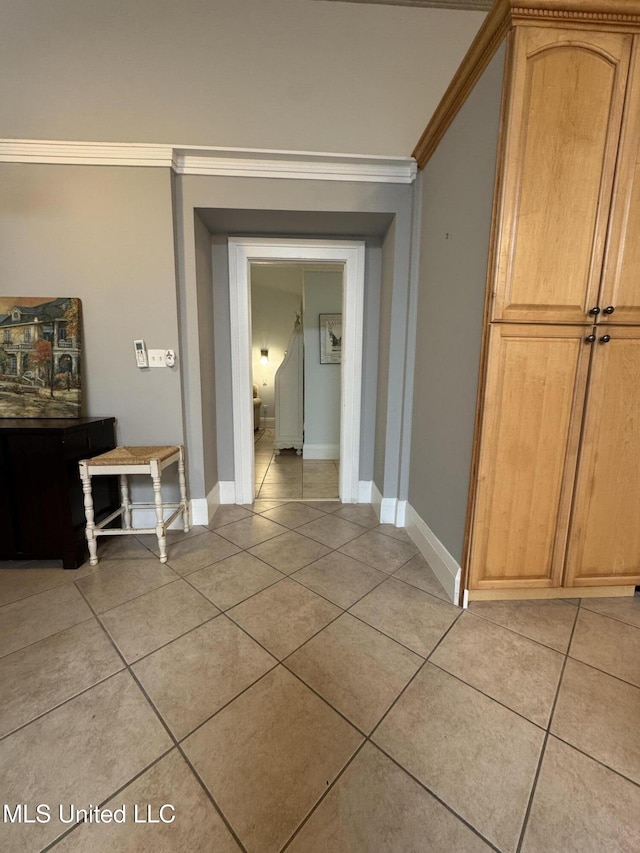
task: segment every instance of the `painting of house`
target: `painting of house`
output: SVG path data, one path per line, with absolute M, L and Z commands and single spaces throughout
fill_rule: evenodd
M 80 355 L 81 351 L 80 326 L 80 299 L 68 297 L 1 297 L 0 302 L 0 418 L 43 418 L 78 417 L 80 413 L 81 387 Z

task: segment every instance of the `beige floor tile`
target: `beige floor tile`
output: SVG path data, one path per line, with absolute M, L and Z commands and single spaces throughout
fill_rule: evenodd
M 369 531 L 358 538 L 343 546 L 340 550 L 352 557 L 390 574 L 402 566 L 416 554 L 418 549 L 414 546 L 373 531 Z
M 370 529 L 378 526 L 379 520 L 377 515 L 371 506 L 367 504 L 352 504 L 341 507 L 334 512 L 335 516 L 352 522 L 358 524 L 366 529 Z
M 224 559 L 238 552 L 240 548 L 216 533 L 207 531 L 195 537 L 190 537 L 167 548 L 168 564 L 178 575 L 184 576 Z
M 384 534 L 403 542 L 414 545 L 413 541 L 405 529 L 397 527 L 393 524 L 379 524 L 374 530 L 376 532 Z
M 491 848 L 401 769 L 372 745 L 367 742 L 287 849 L 287 853 L 318 853 L 323 850 L 335 853 L 436 853 L 489 853 Z
M 358 525 L 352 523 L 338 518 L 334 518 L 332 514 L 315 520 L 298 528 L 298 532 L 315 540 L 331 548 L 338 548 L 357 536 L 362 535 L 362 528 Z
M 475 615 L 480 616 L 558 651 L 566 653 L 577 614 L 576 606 L 563 601 L 474 601 L 469 604 L 469 611 Z
M 81 807 L 102 802 L 171 747 L 170 738 L 129 673 L 122 671 L 31 723 L 0 742 L 0 790 L 14 793 L 16 801 L 30 804 L 33 811 L 36 804 L 49 804 L 52 808 L 52 820 L 45 824 L 8 824 L 3 827 L 3 847 L 14 852 L 39 850 L 68 828 L 58 820 L 58 804 L 74 804 Z
M 384 573 L 338 552 L 334 552 L 323 557 L 295 573 L 294 579 L 346 610 L 386 578 Z
M 332 499 L 337 500 L 339 496 L 339 488 L 337 483 L 324 485 L 316 484 L 303 484 L 302 497 L 305 502 L 316 499 Z
M 514 853 L 523 823 L 544 739 L 544 731 L 430 664 L 426 664 L 374 733 L 374 741 L 504 853 Z
M 4 657 L 0 659 L 0 737 L 25 724 L 123 668 L 124 664 L 97 621 L 90 619 Z
M 522 853 L 636 853 L 640 847 L 640 788 L 550 736 L 545 752 L 522 847 Z
M 253 555 L 243 552 L 230 557 L 189 576 L 189 581 L 220 609 L 225 610 L 235 605 L 261 590 L 282 579 L 284 575 Z
M 34 561 L 18 566 L 4 560 L 0 565 L 0 606 L 4 605 L 76 580 L 94 571 L 96 567 L 91 567 L 87 564 L 76 570 L 66 570 L 59 567 L 47 567 L 47 561 Z
M 228 611 L 228 615 L 279 659 L 286 657 L 308 639 L 339 615 L 340 610 L 332 604 L 294 581 L 287 578 Z
M 201 525 L 191 526 L 187 533 L 181 528 L 173 528 L 167 531 L 166 537 L 168 546 L 170 546 L 189 538 L 208 532 L 208 527 Z M 157 537 L 154 532 L 153 534 L 141 534 L 134 537 L 152 551 L 157 551 L 158 546 Z
M 276 483 L 269 483 L 262 485 L 258 493 L 257 498 L 261 500 L 279 498 L 285 500 L 294 500 L 301 499 L 303 493 L 302 484 Z
M 56 853 L 112 853 L 116 851 L 134 851 L 138 853 L 176 853 L 180 851 L 211 851 L 215 853 L 239 853 L 239 848 L 208 797 L 181 755 L 175 749 L 104 805 L 105 809 L 124 809 L 125 823 L 93 824 L 81 824 L 55 847 Z M 159 820 L 159 811 L 164 806 L 162 814 L 168 821 L 174 816 L 173 823 L 135 824 L 135 810 L 145 818 L 149 807 L 154 818 Z
M 74 584 L 64 584 L 58 587 L 36 594 L 4 606 L 0 610 L 0 657 L 15 651 L 91 618 L 93 614 L 76 588 Z
M 266 483 L 300 483 L 302 480 L 302 471 L 291 466 L 286 466 L 278 468 L 271 466 L 264 475 L 263 480 Z
M 376 588 L 351 608 L 351 613 L 424 657 L 428 656 L 461 612 L 459 609 L 409 585 L 391 578 Z
M 135 664 L 133 670 L 177 739 L 182 739 L 276 664 L 274 659 L 241 630 L 223 615 L 208 622 Z
M 315 501 L 312 499 L 303 501 L 305 504 L 326 513 L 331 513 L 344 506 L 340 501 L 322 500 Z
M 212 531 L 223 526 L 239 520 L 251 517 L 253 513 L 249 507 L 229 504 L 220 506 L 216 511 L 209 526 Z
M 185 752 L 249 853 L 274 853 L 280 849 L 362 742 L 362 736 L 283 667 L 278 667 L 209 721 L 184 742 Z
M 303 503 L 289 503 L 263 513 L 264 517 L 283 525 L 288 528 L 296 528 L 315 519 L 324 517 L 325 514 Z
M 284 500 L 280 500 L 276 499 L 272 500 L 262 500 L 256 499 L 253 505 L 254 512 L 260 514 L 270 509 L 272 509 L 278 506 L 281 506 L 287 502 Z
M 638 726 L 640 722 L 640 689 L 568 658 L 550 730 L 559 737 L 640 785 L 640 738 L 638 734 Z
M 540 726 L 547 728 L 556 694 L 565 656 L 513 632 L 468 613 L 464 613 L 431 656 L 430 661 Z
M 640 629 L 587 610 L 580 609 L 569 653 L 572 657 L 640 687 Z
M 640 628 L 640 594 L 636 593 L 636 595 L 627 597 L 601 598 L 583 599 L 581 606 L 586 609 L 611 617 L 634 626 Z
M 132 662 L 151 652 L 218 614 L 220 610 L 183 580 L 177 580 L 136 598 L 102 614 L 101 620 L 127 661 Z
M 77 582 L 78 587 L 97 613 L 104 612 L 136 597 L 177 579 L 178 575 L 168 566 L 161 564 L 158 559 L 121 561 L 110 563 L 105 562 L 97 571 Z
M 400 568 L 394 572 L 394 577 L 404 581 L 443 600 L 450 601 L 446 591 L 437 578 L 428 563 L 419 552 Z
M 151 550 L 157 547 L 157 536 L 148 534 L 148 538 L 145 542 L 145 534 L 126 534 L 115 536 L 102 536 L 97 538 L 98 548 L 98 556 L 100 561 L 108 560 L 141 559 L 148 559 L 151 555 Z
M 294 531 L 290 531 L 250 549 L 250 553 L 282 572 L 290 574 L 305 566 L 330 552 L 329 548 Z
M 301 647 L 286 660 L 286 665 L 297 674 L 311 687 L 364 732 L 369 734 L 380 719 L 423 663 L 421 658 L 348 614 L 344 614 Z

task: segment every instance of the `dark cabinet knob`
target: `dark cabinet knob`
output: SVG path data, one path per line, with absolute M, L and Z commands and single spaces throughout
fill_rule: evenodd
M 614 306 L 607 306 L 604 310 L 604 314 L 611 315 L 614 311 L 615 310 Z
M 600 343 L 604 344 L 608 343 L 611 339 L 610 335 L 606 334 L 600 338 Z
M 585 337 L 585 342 L 589 343 L 593 343 L 596 339 L 596 335 L 595 334 L 591 334 Z
M 601 310 L 599 306 L 596 306 L 591 309 L 590 308 L 589 314 L 595 316 L 599 314 Z

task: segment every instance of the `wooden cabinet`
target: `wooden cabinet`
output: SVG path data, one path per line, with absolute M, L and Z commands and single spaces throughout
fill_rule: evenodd
M 492 319 L 500 321 L 579 323 L 589 322 L 589 312 L 597 303 L 632 38 L 627 35 L 532 27 L 515 31 L 511 61 L 513 70 L 508 109 L 508 131 L 505 137 L 503 215 L 498 240 L 498 265 Z
M 449 107 L 440 107 L 435 116 L 445 129 L 428 128 L 415 153 L 422 167 L 445 137 L 447 123 L 460 107 L 464 85 L 471 93 L 482 73 L 473 63 L 487 63 L 499 40 L 507 40 L 489 257 L 478 400 L 466 530 L 462 558 L 463 582 L 472 597 L 515 597 L 519 594 L 571 595 L 575 588 L 633 588 L 640 578 L 640 0 L 572 0 L 571 4 L 540 0 L 518 5 L 508 0 L 496 3 L 448 93 Z
M 87 558 L 83 496 L 78 466 L 79 460 L 100 454 L 115 447 L 115 418 L 78 418 L 74 419 L 0 419 L 0 560 L 61 559 L 65 568 L 76 568 Z M 93 493 L 97 520 L 104 518 L 119 506 L 119 493 L 116 478 L 99 478 Z
M 576 461 L 590 350 L 584 339 L 590 328 L 509 324 L 496 324 L 491 328 L 482 438 L 476 490 L 470 581 L 473 588 L 486 589 L 559 586 L 561 581 L 573 476 Z

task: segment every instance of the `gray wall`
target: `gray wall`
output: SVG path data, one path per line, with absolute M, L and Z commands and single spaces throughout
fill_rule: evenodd
M 215 418 L 210 418 L 209 413 L 215 410 L 215 366 L 214 333 L 212 320 L 213 312 L 213 280 L 211 238 L 208 230 L 196 212 L 194 218 L 195 255 L 199 338 L 201 407 L 202 411 L 203 480 L 204 494 L 208 494 L 218 481 L 217 450 L 217 435 Z
M 15 0 L 3 3 L 0 42 L 0 136 L 18 138 L 169 143 L 409 155 L 481 23 L 485 13 L 299 0 L 180 0 Z
M 340 445 L 341 381 L 341 364 L 320 364 L 320 344 L 319 313 L 342 314 L 343 273 L 334 271 L 305 271 L 304 276 L 304 445 Z
M 181 354 L 179 350 L 170 175 L 165 169 L 0 164 L 0 280 L 3 294 L 21 296 L 74 296 L 82 300 L 84 415 L 117 417 L 117 438 L 120 444 L 144 445 L 183 443 L 180 390 Z M 174 348 L 178 354 L 178 365 L 174 368 L 142 370 L 136 367 L 132 340 L 144 338 L 149 348 Z
M 354 239 L 366 237 L 356 226 L 368 229 L 365 278 L 365 325 L 360 480 L 372 480 L 376 436 L 374 430 L 378 381 L 378 342 L 376 338 L 380 287 L 381 252 L 378 234 L 386 232 L 390 219 L 395 219 L 395 238 L 392 250 L 388 251 L 389 274 L 400 294 L 406 293 L 411 230 L 412 186 L 360 183 L 183 176 L 178 183 L 178 226 L 186 253 L 194 243 L 193 209 L 198 209 L 204 221 L 216 232 L 212 240 L 214 293 L 213 319 L 216 359 L 216 411 L 210 414 L 216 419 L 218 442 L 218 472 L 220 480 L 233 480 L 233 426 L 231 406 L 231 381 L 229 321 L 228 269 L 225 222 L 233 222 L 235 233 L 290 236 L 309 233 L 310 226 L 314 236 Z M 189 349 L 188 379 L 184 389 L 187 439 L 190 450 L 190 465 L 195 469 L 203 463 L 196 458 L 198 439 L 195 429 L 190 432 L 192 419 L 200 417 L 199 398 L 198 329 L 188 318 L 196 315 L 197 286 L 194 264 L 184 263 L 180 285 L 183 322 L 182 332 Z M 393 432 L 399 433 L 400 405 L 388 413 Z M 279 230 L 278 221 L 289 221 L 287 213 L 294 211 L 295 230 L 290 226 Z M 406 303 L 400 297 L 396 311 L 406 319 Z M 241 228 L 244 214 L 253 228 Z M 229 211 L 224 215 L 215 215 L 217 211 Z M 378 216 L 366 218 L 365 213 Z
M 504 49 L 499 50 L 423 171 L 423 200 L 412 431 L 409 502 L 457 561 L 462 559 L 471 460 L 494 180 L 498 135 Z

